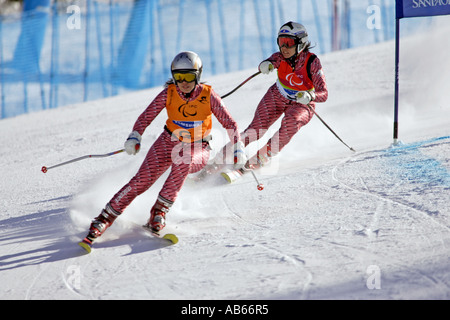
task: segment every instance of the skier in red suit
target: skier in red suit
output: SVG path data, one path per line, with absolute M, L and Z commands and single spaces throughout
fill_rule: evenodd
M 241 169 L 230 172 L 230 176 L 224 175 L 226 179 L 230 181 L 250 170 L 257 169 L 269 162 L 271 158 L 281 151 L 298 131 L 312 119 L 313 111 L 309 108 L 315 108 L 315 102 L 325 102 L 328 97 L 328 92 L 325 78 L 319 58 L 308 50 L 311 46 L 306 29 L 303 25 L 293 22 L 289 22 L 280 27 L 277 40 L 279 51 L 273 54 L 267 59 L 261 62 L 259 66 L 259 71 L 264 74 L 268 74 L 278 68 L 278 77 L 276 83 L 270 87 L 256 108 L 253 120 L 245 131 L 240 135 L 245 146 L 261 138 L 274 123 L 284 114 L 280 128 L 256 154 Z M 223 167 L 225 154 L 225 147 L 223 152 L 218 154 L 213 163 L 204 169 L 204 175 L 213 173 Z
M 147 226 L 157 233 L 164 228 L 166 216 L 170 209 L 183 185 L 188 174 L 201 170 L 207 163 L 211 149 L 209 145 L 210 133 L 212 125 L 211 116 L 215 116 L 219 122 L 227 131 L 231 142 L 234 146 L 234 160 L 236 168 L 242 167 L 247 160 L 243 151 L 243 147 L 237 125 L 224 105 L 221 99 L 210 86 L 200 83 L 202 68 L 202 62 L 196 53 L 188 51 L 180 53 L 175 57 L 171 65 L 172 79 L 167 82 L 165 87 L 138 118 L 124 146 L 127 153 L 134 155 L 140 150 L 141 137 L 145 130 L 164 108 L 167 112 L 168 118 L 162 133 L 149 150 L 140 168 L 134 177 L 113 196 L 99 215 L 92 221 L 88 235 L 83 241 L 90 245 L 97 238 L 102 235 L 105 231 L 135 198 L 152 186 L 160 176 L 170 168 L 171 170 L 154 205 L 151 209 Z
M 325 102 L 328 97 L 328 92 L 325 78 L 319 58 L 309 51 L 311 45 L 309 41 L 305 27 L 299 23 L 289 22 L 281 27 L 278 33 L 277 43 L 280 51 L 275 53 L 266 60 L 262 61 L 259 66 L 260 73 L 267 74 L 278 68 L 278 78 L 275 84 L 271 86 L 258 105 L 251 123 L 241 136 L 246 146 L 250 143 L 259 139 L 280 116 L 284 114 L 280 128 L 246 165 L 246 168 L 258 168 L 269 162 L 271 157 L 275 155 L 283 149 L 297 132 L 313 118 L 313 112 L 308 108 L 315 108 L 315 102 Z

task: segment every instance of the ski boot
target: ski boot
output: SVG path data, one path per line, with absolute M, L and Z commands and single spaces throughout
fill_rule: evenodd
M 246 163 L 245 167 L 249 170 L 254 170 L 258 169 L 267 165 L 271 162 L 271 159 L 274 155 L 269 145 L 266 145 L 266 146 L 259 150 L 255 156 Z
M 90 252 L 94 241 L 103 234 L 106 230 L 115 220 L 120 214 L 120 213 L 114 210 L 109 203 L 108 203 L 102 211 L 100 215 L 93 220 L 90 226 L 89 233 L 79 244 L 82 247 L 87 251 Z
M 155 204 L 152 208 L 150 213 L 150 217 L 147 223 L 144 227 L 148 228 L 153 232 L 157 234 L 166 226 L 165 220 L 166 214 L 168 213 L 171 206 L 172 206 L 173 202 L 165 199 L 163 197 L 159 196 Z
M 221 173 L 222 177 L 229 183 L 232 183 L 241 178 L 245 174 L 252 171 L 256 170 L 269 164 L 273 155 L 273 154 L 269 146 L 266 147 L 266 149 L 262 149 L 258 151 L 256 155 L 249 159 L 243 167 L 239 169 L 233 169 L 225 171 Z

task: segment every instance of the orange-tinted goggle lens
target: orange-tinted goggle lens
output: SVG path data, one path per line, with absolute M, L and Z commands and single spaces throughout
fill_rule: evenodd
M 282 37 L 278 38 L 278 44 L 280 48 L 284 46 L 284 47 L 291 48 L 295 46 L 296 44 L 296 43 L 295 39 L 287 37 Z
M 195 80 L 196 79 L 196 75 L 192 73 L 174 73 L 173 76 L 175 80 L 175 81 L 180 82 L 186 81 L 187 82 L 191 82 Z

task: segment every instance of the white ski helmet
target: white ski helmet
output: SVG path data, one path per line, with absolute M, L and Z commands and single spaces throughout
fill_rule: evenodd
M 202 72 L 202 62 L 199 56 L 195 52 L 189 51 L 185 51 L 187 52 L 182 52 L 176 55 L 172 62 L 171 67 L 172 79 L 174 73 L 178 72 L 187 73 L 191 73 L 195 74 L 196 78 L 197 85 L 200 81 Z M 173 79 L 175 82 L 176 84 L 176 79 Z
M 308 39 L 308 35 L 306 29 L 302 24 L 290 21 L 286 23 L 280 28 L 278 33 L 277 44 L 279 43 L 278 40 L 281 37 L 287 37 L 292 38 L 296 41 L 297 47 L 297 53 L 300 53 L 306 46 L 309 43 Z

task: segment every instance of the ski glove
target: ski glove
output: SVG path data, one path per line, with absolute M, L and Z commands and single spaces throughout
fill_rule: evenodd
M 248 160 L 246 155 L 245 152 L 245 147 L 242 141 L 240 141 L 236 143 L 233 148 L 234 150 L 234 167 L 235 169 L 239 169 L 243 168 L 247 161 Z
M 262 61 L 259 66 L 259 71 L 264 74 L 268 74 L 274 70 L 274 66 L 273 65 L 270 61 L 266 60 L 264 61 Z
M 296 95 L 296 102 L 299 103 L 306 105 L 308 104 L 315 99 L 315 95 L 314 91 L 299 91 Z
M 140 149 L 141 136 L 137 131 L 133 131 L 128 137 L 124 144 L 125 151 L 130 155 L 134 155 L 138 153 Z

